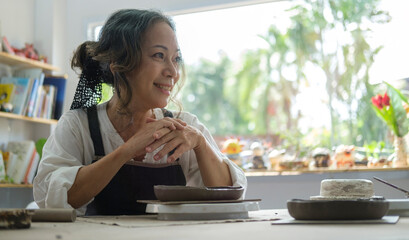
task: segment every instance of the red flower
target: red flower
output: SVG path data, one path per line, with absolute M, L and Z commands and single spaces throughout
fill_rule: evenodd
M 383 108 L 382 99 L 382 95 L 378 94 L 377 96 L 371 98 L 373 105 L 375 105 L 378 109 L 382 109 Z M 388 98 L 388 105 L 389 103 L 389 96 Z
M 386 92 L 385 91 L 384 97 L 382 99 L 382 104 L 385 106 L 390 106 L 390 99 Z

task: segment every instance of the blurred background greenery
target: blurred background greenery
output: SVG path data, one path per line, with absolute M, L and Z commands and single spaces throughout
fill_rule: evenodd
M 375 57 L 383 47 L 370 45 L 367 40 L 372 31 L 371 26 L 388 23 L 391 18 L 388 12 L 380 10 L 378 0 L 306 0 L 299 1 L 287 10 L 291 15 L 291 25 L 283 31 L 273 24 L 260 36 L 267 44 L 267 48 L 248 50 L 239 61 L 233 61 L 221 51 L 217 60 L 200 59 L 197 63 L 186 66 L 187 74 L 187 81 L 180 95 L 185 110 L 194 113 L 210 130 L 215 136 L 260 136 L 271 139 L 272 144 L 299 153 L 317 147 L 331 148 L 341 144 L 349 144 L 361 147 L 388 140 L 388 132 L 384 123 L 377 118 L 371 106 L 371 97 L 380 91 L 383 86 L 370 84 L 369 72 Z M 312 84 L 314 76 L 310 74 L 309 65 L 325 75 L 325 86 L 327 98 L 326 105 L 328 109 L 330 122 L 329 127 L 302 129 L 299 123 L 305 116 L 294 107 L 297 97 L 305 86 Z M 338 36 L 335 47 L 326 47 L 326 39 L 333 35 L 335 30 Z M 294 73 L 289 77 L 283 72 L 289 69 Z M 339 111 L 340 106 L 347 111 Z

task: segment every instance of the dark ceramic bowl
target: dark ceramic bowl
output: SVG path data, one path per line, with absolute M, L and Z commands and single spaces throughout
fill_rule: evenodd
M 180 186 L 154 185 L 154 193 L 158 200 L 163 201 L 194 201 L 217 200 L 235 200 L 239 199 L 242 195 L 244 191 L 243 187 L 207 187 L 200 188 L 198 187 Z
M 363 220 L 380 219 L 388 212 L 389 204 L 385 199 L 369 199 L 347 200 L 309 200 L 293 199 L 288 201 L 287 202 L 287 207 L 290 215 L 297 220 Z

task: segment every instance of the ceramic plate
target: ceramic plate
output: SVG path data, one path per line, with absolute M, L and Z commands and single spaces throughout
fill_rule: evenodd
M 402 217 L 409 217 L 409 199 L 387 199 L 387 200 L 389 203 L 389 210 L 387 214 L 390 215 L 398 215 Z
M 154 188 L 154 193 L 158 200 L 163 201 L 195 201 L 218 200 L 237 200 L 242 196 L 244 189 L 243 187 L 205 187 L 201 188 L 197 187 L 181 186 L 177 186 L 155 185 Z
M 287 207 L 290 215 L 297 220 L 359 220 L 380 219 L 387 213 L 389 206 L 388 200 L 380 199 L 368 199 L 346 200 L 308 200 L 295 199 L 287 201 Z

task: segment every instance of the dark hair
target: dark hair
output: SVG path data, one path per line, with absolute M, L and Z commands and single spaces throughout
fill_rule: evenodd
M 151 26 L 159 22 L 165 22 L 175 31 L 175 25 L 171 19 L 158 11 L 150 10 L 124 9 L 113 13 L 102 28 L 99 37 L 99 41 L 95 42 L 89 41 L 85 42 L 79 46 L 74 54 L 71 64 L 72 69 L 78 68 L 82 71 L 81 76 L 87 73 L 92 76 L 83 76 L 87 81 L 99 74 L 99 84 L 106 83 L 113 86 L 119 98 L 121 110 L 125 110 L 131 100 L 132 96 L 131 88 L 126 78 L 126 74 L 140 67 L 142 55 L 141 50 L 141 45 L 144 34 Z M 97 68 L 97 71 L 87 69 Z M 182 64 L 182 73 L 184 72 Z M 173 98 L 170 99 L 175 102 Z M 179 87 L 176 92 L 181 88 Z M 181 107 L 178 103 L 176 104 Z

